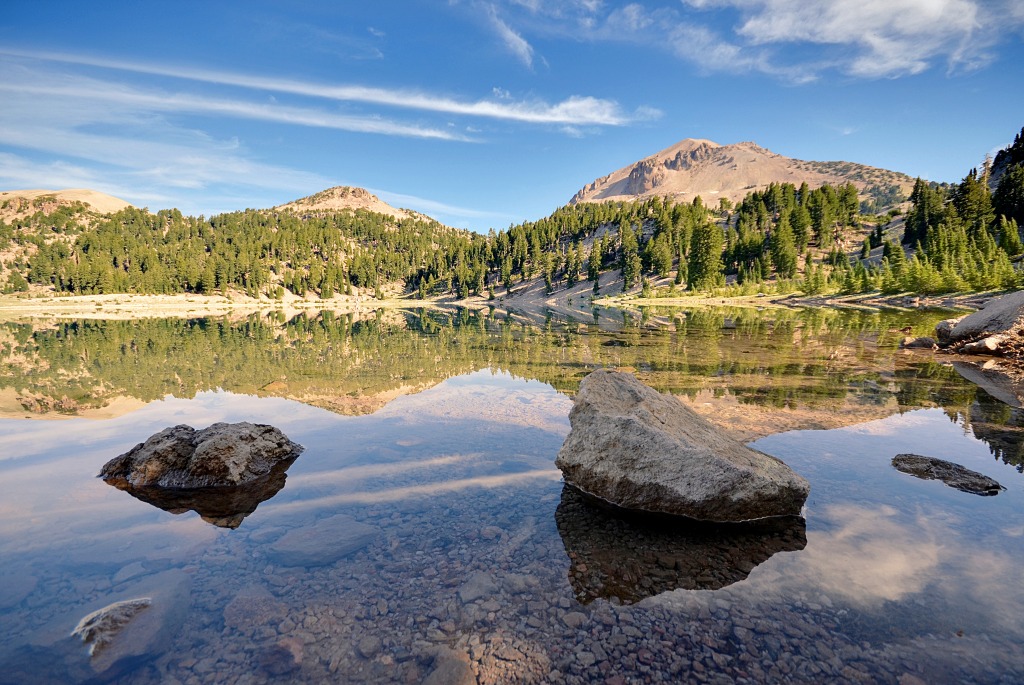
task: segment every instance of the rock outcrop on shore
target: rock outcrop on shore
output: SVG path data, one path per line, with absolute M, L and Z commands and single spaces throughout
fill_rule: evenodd
M 293 460 L 302 452 L 302 446 L 291 441 L 278 429 L 268 425 L 241 422 L 236 424 L 217 423 L 198 431 L 187 425 L 179 425 L 165 429 L 105 464 L 99 475 L 110 484 L 136 487 L 193 488 L 239 486 L 268 475 L 275 466 L 282 462 Z
M 567 482 L 587 494 L 624 509 L 682 516 L 704 521 L 739 522 L 771 517 L 799 515 L 809 492 L 809 483 L 779 460 L 733 440 L 670 395 L 660 394 L 627 373 L 598 369 L 584 379 L 570 414 L 571 430 L 555 460 Z
M 991 300 L 981 309 L 963 317 L 941 321 L 935 327 L 937 343 L 940 348 L 963 354 L 997 356 L 1019 359 L 1024 358 L 1024 291 L 1017 291 Z

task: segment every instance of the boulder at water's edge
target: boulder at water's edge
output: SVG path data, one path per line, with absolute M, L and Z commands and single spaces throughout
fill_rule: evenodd
M 809 484 L 780 460 L 731 439 L 672 396 L 659 393 L 628 374 L 599 368 L 584 379 L 570 414 L 571 430 L 555 461 L 569 484 L 590 495 L 626 509 L 684 516 L 704 521 L 739 522 L 769 517 L 798 515 L 809 493 Z

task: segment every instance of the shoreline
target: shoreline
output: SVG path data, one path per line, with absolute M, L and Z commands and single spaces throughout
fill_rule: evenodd
M 329 299 L 313 299 L 291 298 L 282 300 L 256 299 L 241 295 L 196 295 L 192 294 L 158 295 L 123 294 L 89 295 L 38 295 L 32 296 L 0 295 L 0 321 L 11 321 L 45 319 L 97 319 L 120 320 L 147 318 L 195 318 L 211 316 L 247 315 L 258 312 L 280 311 L 290 316 L 306 311 L 332 311 L 338 313 L 359 313 L 381 309 L 437 308 L 444 304 L 437 300 L 417 300 L 391 297 L 381 300 L 372 297 L 352 296 L 339 296 Z
M 32 294 L 0 295 L 0 321 L 51 319 L 98 319 L 193 318 L 212 316 L 243 316 L 257 312 L 279 311 L 290 317 L 303 312 L 363 313 L 380 309 L 440 309 L 452 307 L 484 308 L 490 306 L 503 306 L 552 308 L 560 298 L 580 298 L 576 308 L 607 307 L 630 309 L 641 307 L 714 307 L 777 308 L 928 309 L 977 310 L 988 300 L 1000 294 L 991 292 L 940 296 L 919 296 L 908 294 L 884 296 L 878 294 L 845 296 L 761 295 L 724 296 L 706 295 L 643 298 L 636 292 L 604 296 L 588 302 L 589 286 L 548 295 L 528 286 L 513 297 L 503 297 L 491 302 L 478 296 L 460 300 L 449 297 L 432 297 L 424 300 L 395 296 L 379 299 L 369 296 L 337 295 L 330 299 L 287 297 L 283 300 L 257 299 L 240 294 L 220 295 L 179 294 L 169 295 L 115 294 L 89 295 Z
M 688 307 L 741 307 L 762 309 L 767 308 L 825 308 L 871 310 L 892 309 L 908 310 L 923 309 L 937 309 L 955 311 L 977 311 L 988 301 L 1006 293 L 1000 292 L 966 293 L 935 296 L 916 295 L 907 293 L 892 295 L 870 294 L 809 296 L 796 294 L 778 295 L 742 295 L 738 296 L 704 295 L 642 298 L 637 294 L 614 295 L 600 300 L 594 304 L 619 307 Z

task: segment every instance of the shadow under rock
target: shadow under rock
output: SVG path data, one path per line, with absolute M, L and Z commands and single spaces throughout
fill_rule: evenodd
M 782 517 L 741 524 L 711 524 L 679 517 L 640 515 L 598 501 L 566 483 L 554 518 L 570 561 L 569 580 L 578 601 L 585 605 L 599 598 L 616 598 L 624 604 L 634 603 L 658 594 L 677 589 L 716 590 L 745 579 L 752 570 L 778 552 L 802 550 L 806 545 L 806 521 L 801 517 Z

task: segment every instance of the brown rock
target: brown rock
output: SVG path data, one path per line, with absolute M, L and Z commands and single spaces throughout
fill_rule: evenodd
M 279 430 L 271 426 L 241 422 L 236 424 L 217 423 L 198 431 L 186 425 L 170 427 L 152 436 L 129 451 L 107 462 L 101 470 L 100 477 L 115 485 L 121 482 L 134 487 L 155 486 L 170 488 L 189 488 L 235 486 L 266 476 L 277 463 L 296 459 L 303 447 L 292 442 Z

